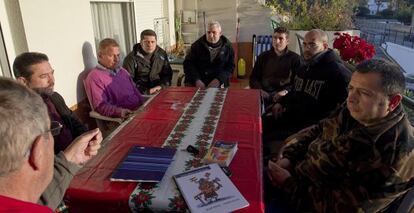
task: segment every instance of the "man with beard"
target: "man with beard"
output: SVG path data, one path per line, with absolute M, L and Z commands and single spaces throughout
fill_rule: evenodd
M 233 72 L 235 66 L 234 59 L 234 53 L 231 42 L 226 37 L 222 35 L 222 31 L 220 23 L 216 21 L 208 23 L 207 33 L 191 45 L 190 51 L 187 55 L 183 63 L 185 75 L 185 82 L 186 86 L 194 86 L 202 89 L 209 87 L 217 88 L 224 84 L 225 87 L 229 86 L 229 79 Z
M 166 87 L 171 86 L 172 70 L 168 60 L 168 55 L 162 48 L 157 45 L 157 34 L 152 30 L 148 29 L 141 32 L 140 39 L 140 43 L 134 45 L 133 51 L 128 54 L 124 60 L 123 66 L 131 75 L 141 93 L 150 95 L 155 93 Z
M 300 59 L 299 55 L 292 51 L 288 50 L 287 46 L 289 42 L 289 32 L 287 28 L 283 27 L 279 27 L 274 30 L 272 37 L 272 47 L 270 50 L 263 52 L 258 58 L 251 73 L 249 85 L 253 89 L 260 89 L 263 100 L 266 108 L 281 96 L 287 94 L 290 87 L 292 85 L 296 70 L 300 64 Z
M 47 55 L 35 52 L 26 52 L 16 57 L 13 66 L 13 71 L 17 81 L 36 91 L 43 99 L 47 107 L 51 121 L 55 121 L 63 125 L 59 135 L 55 136 L 55 155 L 62 151 L 77 137 L 88 130 L 79 120 L 66 104 L 62 96 L 58 93 L 54 91 L 54 86 L 55 82 L 54 75 L 54 71 L 49 62 Z
M 294 132 L 313 124 L 327 116 L 345 100 L 347 96 L 347 87 L 351 73 L 344 65 L 341 60 L 333 50 L 328 48 L 328 38 L 326 32 L 319 29 L 315 29 L 306 33 L 303 42 L 304 52 L 303 56 L 304 62 L 297 72 L 293 83 L 292 90 L 284 96 L 278 99 L 272 109 L 273 115 L 276 122 L 272 128 L 276 131 L 280 128 L 286 129 L 289 132 Z

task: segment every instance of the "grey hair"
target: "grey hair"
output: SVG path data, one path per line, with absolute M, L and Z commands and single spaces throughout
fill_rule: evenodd
M 405 82 L 405 78 L 401 70 L 397 65 L 383 59 L 373 59 L 362 62 L 356 68 L 356 72 L 361 73 L 379 73 L 381 76 L 381 80 L 380 85 L 386 95 L 403 94 L 406 86 Z
M 308 32 L 309 33 L 313 33 L 318 34 L 320 38 L 323 43 L 327 43 L 328 41 L 328 36 L 326 32 L 320 29 L 313 29 Z
M 38 136 L 45 133 L 49 129 L 50 123 L 46 107 L 41 97 L 33 91 L 11 79 L 0 77 L 0 139 L 0 176 L 5 176 L 12 172 L 17 170 L 21 167 L 26 154 L 34 141 Z
M 111 47 L 119 47 L 119 45 L 115 39 L 110 38 L 106 38 L 102 40 L 99 43 L 99 53 L 102 53 L 106 48 Z
M 215 27 L 219 28 L 220 33 L 222 31 L 221 24 L 217 21 L 210 21 L 207 26 L 207 30 L 208 29 L 212 27 Z

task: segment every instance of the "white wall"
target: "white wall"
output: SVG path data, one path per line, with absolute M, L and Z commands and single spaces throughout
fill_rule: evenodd
M 231 42 L 235 42 L 236 38 L 236 30 L 237 16 L 236 18 L 237 10 L 237 0 L 198 0 L 199 26 L 200 28 L 199 35 L 204 35 L 204 22 L 202 12 L 205 12 L 206 16 L 206 25 L 209 21 L 214 20 L 219 21 L 222 27 L 222 34 L 228 38 Z
M 167 6 L 167 10 L 168 11 L 164 12 L 168 17 L 169 24 L 170 36 L 170 46 L 174 45 L 176 43 L 175 26 L 175 11 L 174 0 L 164 0 L 168 3 L 165 3 L 169 6 Z
M 138 42 L 140 39 L 140 34 L 143 30 L 148 29 L 154 29 L 154 18 L 159 18 L 164 17 L 163 10 L 163 0 L 135 0 L 135 4 L 136 28 Z
M 240 18 L 239 35 L 238 42 L 251 42 L 253 34 L 259 35 L 262 34 L 271 34 L 272 30 L 270 24 L 270 10 L 266 8 L 257 0 L 192 0 L 197 3 L 199 30 L 199 36 L 204 35 L 204 28 L 203 11 L 206 15 L 206 23 L 212 20 L 216 20 L 220 22 L 222 26 L 223 34 L 233 42 L 235 42 L 237 33 L 236 29 L 237 25 L 237 19 Z M 185 7 L 183 0 L 176 0 L 176 6 L 178 11 Z M 189 0 L 185 0 L 186 4 L 193 1 Z M 191 6 L 187 6 L 187 8 Z
M 80 0 L 35 0 L 20 0 L 20 8 L 27 42 L 28 50 L 42 52 L 48 55 L 52 66 L 55 70 L 55 90 L 63 96 L 68 106 L 73 106 L 83 99 L 85 96 L 81 79 L 77 79 L 85 69 L 90 69 L 96 59 L 94 50 L 94 38 L 92 20 L 91 16 L 90 1 Z M 87 53 L 84 57 L 83 53 Z
M 7 52 L 8 59 L 11 67 L 15 57 L 20 53 L 28 50 L 27 44 L 22 21 L 20 9 L 19 2 L 15 0 L 5 0 L 0 2 L 0 22 L 4 38 L 4 41 Z

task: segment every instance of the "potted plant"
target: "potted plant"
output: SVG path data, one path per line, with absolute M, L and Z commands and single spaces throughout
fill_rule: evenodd
M 351 36 L 350 34 L 337 32 L 335 35 L 336 37 L 333 43 L 333 48 L 337 49 L 342 59 L 351 70 L 354 70 L 356 65 L 362 62 L 362 61 L 371 59 L 375 54 L 375 50 L 374 46 L 358 36 Z

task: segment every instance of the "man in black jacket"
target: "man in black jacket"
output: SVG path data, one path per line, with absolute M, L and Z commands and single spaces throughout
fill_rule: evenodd
M 296 69 L 300 66 L 300 56 L 294 52 L 288 50 L 287 46 L 289 42 L 289 32 L 287 28 L 283 27 L 279 27 L 274 30 L 272 37 L 272 47 L 271 49 L 260 54 L 253 68 L 249 83 L 250 88 L 255 89 L 260 89 L 263 100 L 266 107 L 269 105 L 281 95 L 285 94 L 287 90 L 289 90 L 294 78 Z
M 44 53 L 26 52 L 16 57 L 13 66 L 13 70 L 16 80 L 40 94 L 46 104 L 51 121 L 56 121 L 62 125 L 62 128 L 59 134 L 54 137 L 55 141 L 55 155 L 62 151 L 77 137 L 88 130 L 86 126 L 82 124 L 72 111 L 69 109 L 61 95 L 54 91 L 54 71 L 50 65 L 48 57 Z
M 229 84 L 229 79 L 233 72 L 235 66 L 234 59 L 234 52 L 230 41 L 224 36 L 223 37 L 220 22 L 214 21 L 208 24 L 207 33 L 208 34 L 204 35 L 191 45 L 191 48 L 184 61 L 185 82 L 186 86 L 195 86 L 199 88 L 214 87 L 220 87 L 221 85 L 228 86 Z
M 162 48 L 157 45 L 157 34 L 152 30 L 148 29 L 141 32 L 140 39 L 140 43 L 134 45 L 133 51 L 128 54 L 124 60 L 123 66 L 131 75 L 138 88 L 142 94 L 154 94 L 162 89 L 171 85 L 172 74 L 172 70 L 168 60 L 168 55 Z
M 282 125 L 285 128 L 290 131 L 296 131 L 313 124 L 329 115 L 331 111 L 344 102 L 347 96 L 347 86 L 350 79 L 351 73 L 343 64 L 340 58 L 336 55 L 334 51 L 328 48 L 328 40 L 327 35 L 323 30 L 315 29 L 306 33 L 303 43 L 304 49 L 304 53 L 303 57 L 305 62 L 297 72 L 292 89 L 284 96 L 277 100 L 272 110 L 278 126 Z

